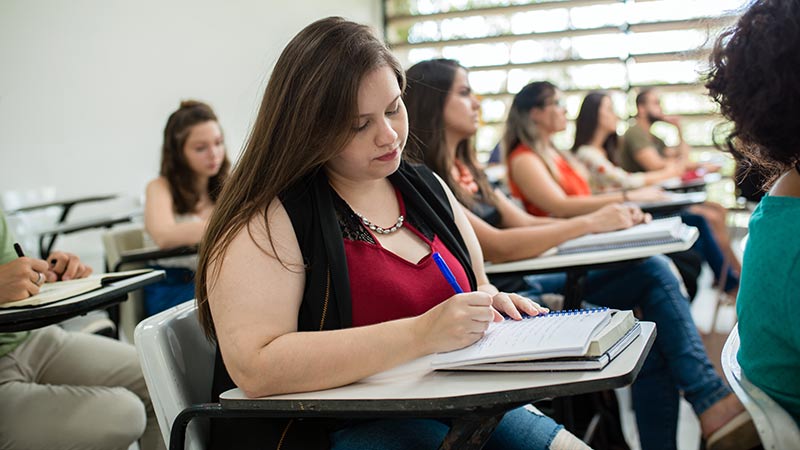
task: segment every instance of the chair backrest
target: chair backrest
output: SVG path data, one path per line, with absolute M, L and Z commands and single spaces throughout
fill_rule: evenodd
M 732 330 L 723 348 L 722 355 L 722 365 L 724 373 L 731 387 L 752 418 L 755 425 L 763 446 L 765 450 L 796 448 L 800 445 L 800 430 L 794 420 L 785 410 L 763 391 L 749 381 L 743 373 L 737 359 L 740 344 L 737 324 Z
M 191 300 L 145 319 L 135 329 L 135 342 L 147 386 L 165 443 L 169 444 L 171 428 L 175 418 L 182 410 L 191 405 L 210 401 L 213 370 L 216 347 L 206 339 L 198 321 L 195 300 Z M 196 420 L 190 424 L 187 434 L 188 449 L 203 450 L 206 446 L 208 432 L 206 423 Z
M 121 227 L 112 229 L 102 235 L 102 240 L 106 257 L 106 263 L 109 270 L 113 271 L 118 263 L 123 252 L 144 248 L 144 231 L 140 224 L 134 227 Z M 128 296 L 128 300 L 120 304 L 119 330 L 127 338 L 129 342 L 133 342 L 133 335 L 135 327 L 144 317 L 143 295 L 141 290 L 134 290 Z M 144 263 L 127 264 L 120 270 L 131 270 L 145 267 Z

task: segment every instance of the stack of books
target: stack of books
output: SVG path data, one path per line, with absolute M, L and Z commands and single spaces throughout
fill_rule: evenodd
M 460 350 L 436 354 L 430 365 L 437 370 L 502 371 L 546 371 L 601 370 L 620 354 L 640 335 L 640 327 L 632 311 L 612 311 L 607 308 L 590 309 L 554 312 L 517 321 L 509 319 L 492 325 L 481 339 L 472 345 Z

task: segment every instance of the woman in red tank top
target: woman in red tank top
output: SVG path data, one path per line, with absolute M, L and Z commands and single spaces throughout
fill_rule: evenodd
M 586 177 L 585 169 L 567 153 L 558 151 L 552 143 L 552 136 L 566 129 L 567 120 L 561 92 L 550 82 L 534 82 L 525 86 L 515 97 L 508 115 L 503 141 L 508 169 L 508 181 L 512 194 L 521 200 L 529 213 L 542 216 L 571 217 L 592 212 L 608 204 L 635 201 L 653 200 L 661 197 L 660 190 L 652 188 L 592 195 Z

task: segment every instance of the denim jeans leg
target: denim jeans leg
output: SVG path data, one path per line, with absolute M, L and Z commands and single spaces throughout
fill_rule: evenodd
M 485 450 L 504 450 L 549 449 L 552 442 L 556 435 L 563 427 L 547 416 L 540 415 L 523 407 L 519 407 L 506 413 L 489 440 L 485 446 Z
M 680 214 L 683 223 L 698 228 L 699 236 L 693 247 L 695 249 L 700 252 L 713 271 L 716 281 L 720 281 L 724 264 L 724 256 L 722 251 L 707 221 L 703 216 L 685 211 Z M 740 284 L 738 277 L 729 266 L 726 270 L 726 282 L 723 288 L 727 292 Z
M 618 269 L 589 271 L 586 283 L 586 301 L 593 304 L 623 309 L 641 308 L 645 320 L 656 322 L 657 334 L 653 350 L 663 357 L 671 379 L 675 385 L 667 391 L 681 390 L 698 415 L 730 392 L 714 371 L 703 346 L 691 316 L 688 300 L 682 292 L 680 283 L 670 268 L 668 259 L 660 255 Z M 668 408 L 664 408 L 659 419 L 648 419 L 641 422 L 645 426 L 673 426 L 678 417 Z M 644 383 L 642 390 L 656 390 L 667 389 L 661 380 L 648 380 L 648 377 L 659 376 L 658 372 L 643 371 L 635 384 Z M 644 430 L 643 435 L 648 436 L 651 430 Z M 637 416 L 646 412 L 637 409 Z M 648 416 L 654 413 L 648 410 Z
M 654 345 L 665 359 L 672 378 L 698 415 L 731 392 L 713 369 L 692 318 L 688 301 L 681 292 L 679 283 L 669 268 L 669 262 L 666 257 L 659 255 L 642 262 L 636 276 L 631 277 L 623 286 L 627 286 L 628 295 L 616 297 L 623 303 L 630 303 L 619 297 L 639 296 L 638 305 L 641 309 L 644 319 L 655 322 L 657 326 L 657 337 Z
M 675 450 L 677 446 L 677 433 L 680 393 L 676 386 L 676 382 L 672 379 L 666 360 L 659 350 L 654 347 L 648 354 L 637 379 L 632 387 L 633 408 L 636 413 L 636 417 L 640 441 L 643 450 Z
M 380 420 L 364 421 L 342 429 L 330 434 L 331 450 L 370 450 L 374 449 L 397 450 L 433 450 L 438 449 L 448 431 L 448 426 L 436 419 L 386 419 Z
M 388 419 L 361 422 L 330 434 L 331 450 L 370 450 L 374 449 L 391 450 L 433 450 L 438 448 L 446 435 L 449 428 L 446 422 L 433 419 Z M 547 450 L 555 436 L 563 427 L 546 416 L 540 415 L 521 407 L 508 412 L 500 422 L 485 447 L 488 450 Z

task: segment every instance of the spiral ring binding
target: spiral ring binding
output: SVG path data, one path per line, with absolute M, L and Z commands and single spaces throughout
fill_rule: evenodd
M 542 315 L 533 316 L 527 315 L 523 315 L 523 318 L 527 319 L 530 318 L 545 318 L 553 316 L 566 316 L 583 315 L 592 313 L 605 311 L 609 309 L 608 307 L 597 307 L 593 308 L 577 309 L 562 310 L 550 312 L 546 314 Z

